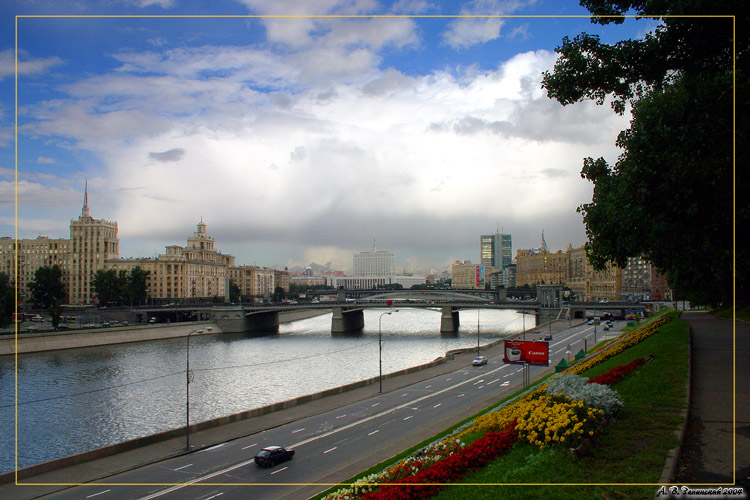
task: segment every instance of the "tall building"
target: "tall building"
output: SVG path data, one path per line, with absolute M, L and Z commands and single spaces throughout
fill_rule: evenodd
M 119 257 L 119 250 L 118 227 L 117 222 L 112 222 L 102 219 L 95 219 L 90 216 L 87 199 L 87 182 L 85 187 L 83 208 L 78 220 L 71 220 L 70 227 L 70 258 L 68 272 L 69 279 L 68 283 L 69 303 L 74 304 L 85 304 L 90 302 L 93 296 L 91 284 L 97 271 L 104 269 L 106 260 Z
M 188 237 L 186 246 L 171 245 L 166 247 L 166 253 L 160 255 L 156 258 L 110 259 L 106 262 L 106 269 L 123 270 L 128 272 L 137 267 L 149 272 L 147 280 L 147 294 L 150 299 L 181 298 L 205 298 L 214 297 L 227 298 L 230 274 L 229 269 L 235 265 L 235 256 L 220 253 L 214 248 L 215 240 L 206 231 L 206 225 L 201 218 L 192 237 Z
M 361 252 L 353 256 L 353 276 L 362 277 L 393 277 L 396 273 L 395 255 L 386 251 L 377 251 L 374 246 L 371 252 Z
M 508 266 L 512 263 L 512 243 L 510 234 L 504 234 L 497 232 L 494 234 L 480 236 L 480 265 L 502 269 Z

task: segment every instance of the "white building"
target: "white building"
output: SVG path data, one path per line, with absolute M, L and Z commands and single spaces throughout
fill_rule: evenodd
M 372 252 L 361 252 L 353 256 L 353 275 L 363 277 L 393 277 L 396 273 L 395 254 L 385 251 L 378 251 L 373 247 Z

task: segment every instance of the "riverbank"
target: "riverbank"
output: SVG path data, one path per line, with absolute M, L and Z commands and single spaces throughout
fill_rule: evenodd
M 15 355 L 17 346 L 19 354 L 25 354 L 58 350 L 157 340 L 185 337 L 191 332 L 197 329 L 212 327 L 212 334 L 220 334 L 224 332 L 212 321 L 199 321 L 182 323 L 138 325 L 120 327 L 92 328 L 73 330 L 26 333 L 0 338 L 0 356 Z M 331 312 L 326 310 L 309 310 L 307 311 L 292 311 L 279 313 L 279 323 L 285 323 L 322 315 Z
M 54 483 L 80 484 L 101 478 L 136 467 L 185 453 L 185 429 L 185 427 L 129 441 L 25 468 L 18 471 L 18 480 L 32 478 L 35 485 L 21 488 L 3 484 L 0 488 L 0 497 L 11 499 L 31 498 L 61 489 L 57 485 L 37 486 Z M 204 449 L 239 437 L 258 432 L 371 397 L 378 393 L 378 376 L 357 382 L 259 408 L 191 425 L 191 442 L 193 450 Z M 384 375 L 383 391 L 387 393 L 444 373 L 449 373 L 463 366 L 469 366 L 476 352 L 476 346 L 450 351 L 444 356 L 425 364 Z M 551 330 L 553 334 L 568 328 L 568 322 L 560 321 L 551 326 L 543 325 L 526 333 L 527 339 L 540 338 Z M 481 348 L 483 354 L 489 356 L 502 355 L 504 341 L 500 340 Z M 0 484 L 14 481 L 15 473 L 9 472 L 0 476 Z

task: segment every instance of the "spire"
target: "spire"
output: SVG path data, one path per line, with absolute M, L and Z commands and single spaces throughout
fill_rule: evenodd
M 89 210 L 87 200 L 87 180 L 86 178 L 85 184 L 84 201 L 82 211 L 82 217 L 89 217 Z
M 542 230 L 542 236 L 540 250 L 543 251 L 548 251 L 548 247 L 544 236 L 544 230 Z

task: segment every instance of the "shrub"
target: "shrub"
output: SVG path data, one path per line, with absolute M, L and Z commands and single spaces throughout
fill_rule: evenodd
M 546 390 L 547 394 L 561 394 L 575 400 L 582 401 L 589 407 L 602 410 L 604 417 L 609 418 L 615 415 L 623 407 L 623 400 L 614 390 L 607 386 L 596 383 L 589 383 L 588 379 L 575 374 L 566 374 L 549 383 Z

